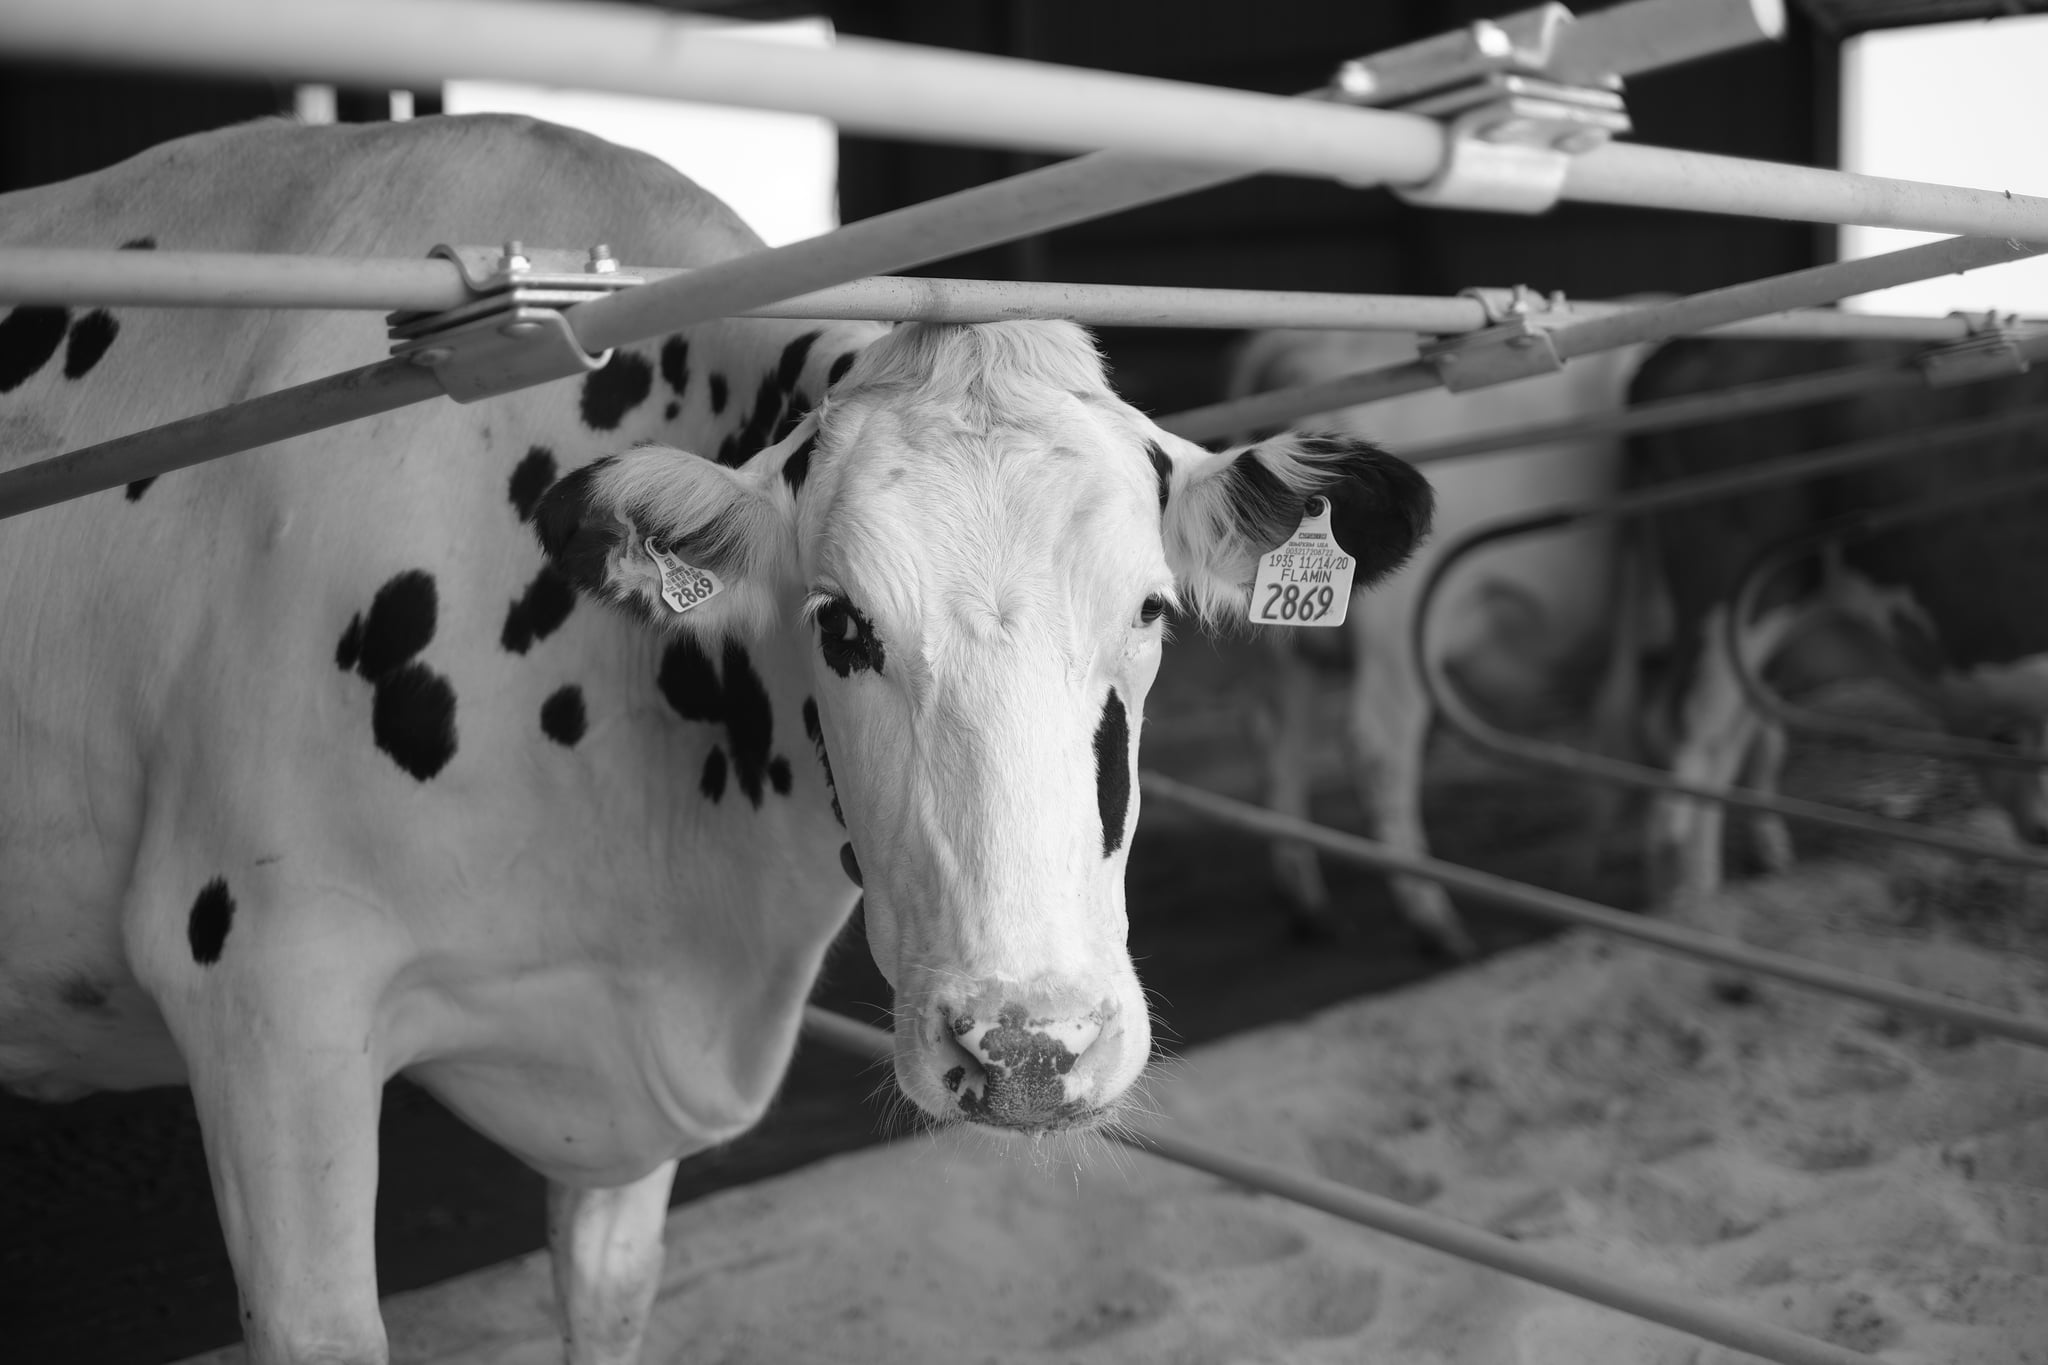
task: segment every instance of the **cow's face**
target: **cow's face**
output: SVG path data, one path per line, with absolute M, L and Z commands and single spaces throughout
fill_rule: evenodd
M 812 419 L 740 472 L 662 448 L 640 448 L 564 480 L 541 513 L 543 541 L 579 584 L 676 628 L 707 632 L 793 630 L 802 638 L 874 956 L 897 992 L 896 1072 L 904 1092 L 929 1114 L 1033 1131 L 1091 1123 L 1113 1109 L 1149 1056 L 1148 1014 L 1126 947 L 1124 867 L 1136 812 L 1136 738 L 1172 604 L 1212 617 L 1241 611 L 1257 558 L 1295 529 L 1312 494 L 1331 497 L 1338 536 L 1367 579 L 1400 563 L 1428 526 L 1429 488 L 1410 468 L 1359 442 L 1290 438 L 1215 456 L 1163 433 L 1110 393 L 1086 335 L 1067 325 L 904 326 L 869 348 Z M 730 586 L 702 609 L 678 616 L 663 606 L 641 539 L 650 535 Z

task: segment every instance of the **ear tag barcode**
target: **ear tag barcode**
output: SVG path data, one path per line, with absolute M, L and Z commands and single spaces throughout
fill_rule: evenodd
M 662 583 L 661 596 L 674 613 L 681 615 L 700 607 L 724 590 L 724 585 L 712 572 L 686 563 L 669 551 L 656 538 L 648 537 L 644 542 L 648 553 L 658 570 Z
M 1287 541 L 1261 558 L 1255 578 L 1249 619 L 1256 624 L 1289 627 L 1335 627 L 1345 622 L 1357 562 L 1338 545 L 1331 527 L 1331 508 L 1327 499 L 1319 496 L 1309 499 L 1303 521 Z

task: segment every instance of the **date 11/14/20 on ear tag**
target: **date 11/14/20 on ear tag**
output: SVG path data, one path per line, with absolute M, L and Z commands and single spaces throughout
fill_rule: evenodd
M 724 590 L 725 585 L 710 571 L 686 563 L 651 536 L 644 541 L 647 552 L 657 568 L 661 581 L 661 596 L 674 613 L 681 615 L 700 607 Z
M 1309 499 L 1303 520 L 1287 541 L 1262 557 L 1255 578 L 1249 617 L 1254 624 L 1287 627 L 1335 627 L 1345 622 L 1357 563 L 1338 543 L 1331 528 L 1331 509 L 1328 499 L 1319 496 Z

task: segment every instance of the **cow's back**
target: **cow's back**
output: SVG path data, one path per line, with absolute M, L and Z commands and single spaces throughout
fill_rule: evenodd
M 394 979 L 433 978 L 433 1004 L 400 1012 L 400 1060 L 525 1013 L 560 1034 L 563 1015 L 473 994 L 451 1004 L 443 962 L 464 979 L 517 981 L 546 961 L 657 959 L 675 945 L 656 913 L 687 895 L 687 876 L 650 848 L 777 836 L 778 809 L 692 804 L 709 737 L 664 707 L 661 647 L 644 629 L 576 600 L 544 562 L 525 519 L 550 480 L 593 457 L 655 435 L 698 448 L 751 414 L 747 346 L 769 373 L 795 324 L 726 324 L 732 373 L 710 384 L 699 359 L 649 345 L 592 381 L 563 382 L 465 407 L 441 399 L 0 523 L 0 1082 L 46 1092 L 177 1079 L 178 1069 L 148 1000 L 150 963 L 205 964 L 229 931 L 254 944 L 267 927 L 249 906 L 319 897 L 370 907 L 344 953 L 392 953 Z M 476 117 L 314 130 L 274 121 L 181 140 L 94 176 L 0 199 L 0 238 L 11 244 L 421 257 L 437 243 L 609 244 L 624 261 L 703 265 L 759 246 L 726 207 L 652 159 L 528 119 Z M 0 466 L 9 466 L 378 360 L 386 351 L 380 314 L 118 309 L 15 313 L 0 408 Z M 710 923 L 736 946 L 695 945 L 709 981 L 736 957 L 784 968 L 761 928 Z

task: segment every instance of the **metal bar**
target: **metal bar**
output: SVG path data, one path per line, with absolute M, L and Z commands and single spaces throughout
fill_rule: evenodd
M 329 427 L 442 396 L 431 372 L 402 361 L 386 361 L 309 382 L 0 473 L 0 519 Z
M 1241 1186 L 1286 1199 L 1399 1239 L 1719 1344 L 1786 1365 L 1871 1365 L 1872 1357 L 1656 1287 L 1598 1271 L 1424 1211 L 1326 1179 L 1301 1174 L 1147 1128 L 1119 1123 L 1102 1132 L 1136 1150 L 1225 1179 Z M 889 1033 L 813 1006 L 805 1007 L 804 1025 L 809 1036 L 870 1061 L 888 1060 L 894 1047 Z
M 1562 505 L 1481 526 L 1452 541 L 1430 566 L 1416 601 L 1411 641 L 1425 690 L 1437 714 L 1474 744 L 1500 756 L 1589 779 L 1698 798 L 1876 837 L 1911 843 L 2037 871 L 2048 870 L 2048 857 L 1947 831 L 1747 789 L 1715 787 L 1679 779 L 1661 770 L 1579 750 L 1561 743 L 1520 736 L 1491 724 L 1466 704 L 1427 647 L 1432 603 L 1452 568 L 1469 555 L 1496 541 L 1591 521 L 1626 519 L 1683 504 L 1742 494 L 2033 427 L 2048 420 L 2048 407 L 2036 406 L 1940 428 L 1906 432 L 1801 456 L 1656 486 L 1615 498 Z
M 1799 986 L 1958 1024 L 2037 1047 L 2048 1048 L 2048 1019 L 2034 1019 L 1749 945 L 1428 857 L 1400 853 L 1381 843 L 1218 795 L 1147 770 L 1140 773 L 1141 792 L 1267 839 L 1305 843 L 1335 857 L 1383 872 L 1423 878 L 1510 910 L 1627 939 L 1658 950 L 1755 973 Z
M 2048 486 L 2048 470 L 1992 481 L 1901 507 L 1845 515 L 1763 553 L 1741 578 L 1725 618 L 1723 639 L 1733 673 L 1752 707 L 1791 731 L 1829 736 L 1868 747 L 1975 764 L 2032 770 L 2048 767 L 2048 753 L 2024 753 L 2006 746 L 1934 732 L 1912 730 L 1824 713 L 1788 702 L 1752 668 L 1740 649 L 1741 624 L 1750 620 L 1766 586 L 1793 563 L 1847 539 L 1868 537 L 1910 522 L 1932 519 L 1965 507 L 2035 493 Z
M 876 276 L 855 280 L 750 310 L 748 317 L 985 322 L 1057 316 L 1093 326 L 1387 330 L 1447 335 L 1487 326 L 1486 305 L 1474 298 Z M 134 251 L 0 246 L 0 303 L 90 306 L 356 309 L 382 312 L 447 310 L 473 301 L 454 263 L 441 259 L 359 258 L 261 253 Z M 1890 316 L 1812 308 L 1741 322 L 1716 330 L 1714 336 L 1864 337 L 1903 340 L 1955 340 L 1969 335 L 1969 322 L 1959 317 Z M 1638 309 L 1643 304 L 1582 300 L 1546 310 L 1542 319 L 1558 324 Z M 626 264 L 620 273 L 651 279 L 671 278 L 687 270 Z M 1505 298 L 1513 291 L 1485 290 Z
M 1732 46 L 1781 37 L 1785 27 L 1784 0 L 1641 0 L 1579 15 L 1562 31 L 1544 71 L 1545 78 L 1567 84 L 1593 84 L 1608 76 L 1626 76 L 1664 69 L 1728 50 Z
M 861 133 L 1049 151 L 1115 148 L 1140 156 L 1330 177 L 1348 184 L 1420 184 L 1437 172 L 1448 141 L 1442 126 L 1419 116 L 859 39 L 820 49 L 752 42 L 714 24 L 622 5 L 464 0 L 307 0 L 283 7 L 268 0 L 187 0 L 170 16 L 156 0 L 15 0 L 0 10 L 0 48 L 23 56 L 406 87 L 465 77 L 542 82 L 819 114 Z M 1573 159 L 1565 197 L 1644 206 L 2048 240 L 2048 200 L 1610 143 Z
M 1713 423 L 1848 398 L 1905 383 L 1925 383 L 1918 356 L 1905 356 L 1895 361 L 1806 374 L 1651 402 L 1584 417 L 1478 433 L 1471 436 L 1410 446 L 1398 453 L 1412 465 L 1502 451 L 1527 449 L 1558 441 L 1638 434 Z M 2023 339 L 2019 345 L 2030 360 L 2048 359 L 2048 333 Z M 1959 336 L 1968 334 L 1962 319 L 1941 319 L 1956 324 Z M 1727 336 L 1730 329 L 1721 329 L 1715 336 Z
M 1624 346 L 1654 342 L 1905 283 L 2037 255 L 2048 248 L 2009 240 L 1960 237 L 1927 243 L 1884 254 L 1810 268 L 1669 301 L 1571 322 L 1548 331 L 1559 357 L 1568 359 Z M 1433 387 L 1440 381 L 1434 368 L 1420 359 L 1316 383 L 1272 390 L 1172 414 L 1158 421 L 1164 429 L 1192 440 L 1211 440 Z

